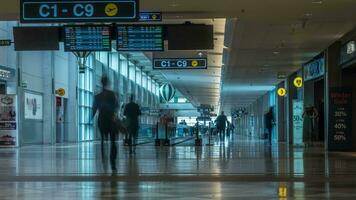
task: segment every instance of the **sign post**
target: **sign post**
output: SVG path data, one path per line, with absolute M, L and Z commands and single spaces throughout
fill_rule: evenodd
M 352 149 L 352 89 L 342 88 L 330 88 L 329 101 L 329 107 L 328 140 L 328 149 L 332 151 L 346 151 Z
M 83 23 L 88 22 L 120 22 L 137 21 L 139 18 L 139 0 L 93 0 L 89 1 L 85 0 L 69 0 L 65 1 L 55 0 L 51 1 L 45 0 L 20 0 L 20 19 L 21 23 L 70 23 L 79 22 Z

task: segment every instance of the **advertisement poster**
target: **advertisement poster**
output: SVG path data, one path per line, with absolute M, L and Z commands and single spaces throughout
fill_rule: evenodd
M 352 90 L 345 88 L 330 88 L 329 103 L 329 119 L 328 146 L 329 150 L 338 151 L 346 151 L 352 149 Z
M 24 111 L 25 119 L 42 120 L 43 118 L 43 104 L 42 95 L 35 94 L 29 93 L 24 93 L 24 102 L 25 106 L 24 107 Z
M 0 95 L 0 147 L 16 147 L 17 145 L 18 134 L 17 119 L 17 101 L 16 96 L 12 95 Z
M 302 100 L 294 100 L 293 103 L 293 142 L 294 146 L 303 146 L 303 118 L 304 104 Z

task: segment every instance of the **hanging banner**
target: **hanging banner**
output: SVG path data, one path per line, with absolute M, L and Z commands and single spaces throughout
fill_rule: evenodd
M 18 127 L 17 108 L 17 100 L 16 96 L 12 95 L 0 95 L 0 147 L 16 147 L 18 144 Z
M 329 101 L 329 121 L 328 126 L 329 124 L 328 133 L 328 149 L 332 151 L 346 151 L 352 149 L 352 90 L 345 88 L 330 88 Z
M 301 100 L 294 100 L 293 103 L 293 142 L 294 146 L 303 146 L 303 118 L 304 102 Z

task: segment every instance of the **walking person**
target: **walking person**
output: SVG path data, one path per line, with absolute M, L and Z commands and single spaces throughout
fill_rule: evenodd
M 116 114 L 118 107 L 118 100 L 114 92 L 108 89 L 109 84 L 109 80 L 105 75 L 101 79 L 101 83 L 103 88 L 101 92 L 95 96 L 93 106 L 93 118 L 98 110 L 99 114 L 98 119 L 98 125 L 101 135 L 101 146 L 102 160 L 105 171 L 107 161 L 105 153 L 105 147 L 104 149 L 105 142 L 110 138 L 110 142 L 111 146 L 110 151 L 110 162 L 113 174 L 117 172 L 116 165 L 117 150 L 116 143 L 116 137 L 117 131 L 115 126 Z
M 130 101 L 126 106 L 124 110 L 124 116 L 126 116 L 126 122 L 127 128 L 130 138 L 131 142 L 130 149 L 130 154 L 135 153 L 137 142 L 139 127 L 139 116 L 141 115 L 141 111 L 139 105 L 134 102 L 134 97 L 132 94 L 130 97 Z
M 226 125 L 228 122 L 226 115 L 225 116 L 224 111 L 222 111 L 220 115 L 219 115 L 215 121 L 216 123 L 216 127 L 219 135 L 220 141 L 224 143 L 225 141 L 225 135 Z
M 272 133 L 274 121 L 273 111 L 273 107 L 270 107 L 269 111 L 265 114 L 265 125 L 268 132 L 267 135 L 269 142 L 270 145 L 272 142 Z

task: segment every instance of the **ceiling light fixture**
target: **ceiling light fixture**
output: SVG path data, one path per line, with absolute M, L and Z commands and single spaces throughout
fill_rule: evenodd
M 276 55 L 280 54 L 280 52 L 278 51 L 274 51 L 273 54 Z
M 323 0 L 316 0 L 312 1 L 312 4 L 322 4 L 323 2 Z

